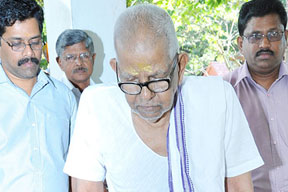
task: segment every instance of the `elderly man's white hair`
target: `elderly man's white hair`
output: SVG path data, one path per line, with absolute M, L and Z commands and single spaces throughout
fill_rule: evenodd
M 127 8 L 119 17 L 115 25 L 114 32 L 114 42 L 116 50 L 124 48 L 133 50 L 134 47 L 131 47 L 131 43 L 132 43 L 139 39 L 144 37 L 146 43 L 156 45 L 160 41 L 164 43 L 167 48 L 168 54 L 171 60 L 174 57 L 176 52 L 178 52 L 179 47 L 175 31 L 173 22 L 171 18 L 166 11 L 154 5 L 148 4 L 140 4 Z

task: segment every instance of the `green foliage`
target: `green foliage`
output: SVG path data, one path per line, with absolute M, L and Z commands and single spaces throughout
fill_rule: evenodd
M 42 7 L 44 7 L 44 1 L 42 0 L 36 0 L 37 3 Z
M 40 62 L 40 68 L 44 70 L 48 69 L 47 68 L 49 63 L 48 62 L 45 57 L 42 56 L 42 58 Z
M 179 43 L 182 51 L 186 51 L 189 55 L 190 59 L 185 71 L 189 74 L 198 75 L 202 75 L 204 71 L 211 61 L 225 62 L 226 66 L 231 70 L 240 64 L 240 61 L 236 59 L 238 54 L 238 50 L 236 42 L 236 39 L 238 35 L 237 26 L 238 13 L 241 6 L 246 0 L 166 0 L 127 0 L 127 6 L 133 6 L 133 5 L 146 2 L 155 4 L 166 10 L 169 14 L 174 22 Z
M 42 58 L 40 62 L 40 68 L 45 70 L 46 69 L 47 69 L 49 63 L 48 62 L 43 54 L 42 53 Z M 47 42 L 47 33 L 46 26 L 46 22 L 44 21 L 43 25 L 42 38 L 43 44 L 46 44 Z M 44 10 L 44 1 L 42 0 L 36 0 L 36 1 Z
M 282 0 L 281 1 L 284 5 L 286 9 L 287 7 L 287 0 Z

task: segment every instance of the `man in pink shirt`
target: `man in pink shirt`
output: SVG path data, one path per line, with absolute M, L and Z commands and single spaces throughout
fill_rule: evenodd
M 232 84 L 238 96 L 248 121 L 260 153 L 265 163 L 266 164 L 252 172 L 252 176 L 255 192 L 288 191 L 288 94 L 288 76 L 287 66 L 282 62 L 287 44 L 287 33 L 286 28 L 287 18 L 287 14 L 283 5 L 280 0 L 253 0 L 243 4 L 240 12 L 238 22 L 238 29 L 240 35 L 237 40 L 239 48 L 246 60 L 244 64 L 224 78 Z

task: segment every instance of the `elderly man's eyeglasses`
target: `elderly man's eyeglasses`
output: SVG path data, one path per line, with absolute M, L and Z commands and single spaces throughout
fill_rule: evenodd
M 282 31 L 271 31 L 266 34 L 268 35 L 265 35 L 261 33 L 254 33 L 248 36 L 244 36 L 243 34 L 243 37 L 247 39 L 249 43 L 254 44 L 258 44 L 265 38 L 263 37 L 267 37 L 267 39 L 271 42 L 280 41 L 282 37 L 284 32 Z
M 66 61 L 70 63 L 75 63 L 77 61 L 78 57 L 78 55 L 74 54 L 68 54 L 64 57 L 65 61 Z M 85 52 L 80 54 L 79 53 L 79 57 L 82 62 L 86 62 L 90 60 L 91 58 L 91 56 L 89 52 Z
M 5 42 L 6 42 L 8 46 L 10 46 L 13 51 L 20 52 L 24 51 L 24 49 L 25 49 L 27 45 L 29 45 L 32 50 L 41 50 L 43 45 L 42 42 L 41 38 L 30 39 L 28 44 L 25 43 L 24 42 L 23 40 L 15 40 L 15 42 L 9 42 L 6 40 L 1 36 L 1 39 Z
M 170 87 L 172 76 L 178 62 L 178 53 L 176 53 L 176 54 L 172 61 L 173 63 L 172 69 L 167 78 L 156 79 L 142 83 L 132 82 L 121 82 L 119 81 L 118 72 L 118 65 L 116 62 L 116 72 L 118 85 L 121 90 L 126 94 L 133 95 L 137 95 L 141 93 L 143 87 L 147 87 L 151 92 L 158 93 L 167 91 Z

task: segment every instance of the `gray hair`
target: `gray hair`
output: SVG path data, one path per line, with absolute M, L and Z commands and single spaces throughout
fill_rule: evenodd
M 171 60 L 175 56 L 175 52 L 178 52 L 179 48 L 178 42 L 175 31 L 173 22 L 171 18 L 167 12 L 161 8 L 151 4 L 140 4 L 128 8 L 121 14 L 116 22 L 114 29 L 114 44 L 117 53 L 117 46 L 129 45 L 129 42 L 133 42 L 139 35 L 146 35 L 145 38 L 150 38 L 148 43 L 158 43 L 161 39 L 165 44 L 168 50 L 168 54 Z
M 84 42 L 86 47 L 90 53 L 91 54 L 95 53 L 94 52 L 94 47 L 93 42 L 91 38 L 87 33 L 82 30 L 76 29 L 68 29 L 61 33 L 57 40 L 56 45 L 56 50 L 58 57 L 60 57 L 64 51 L 67 46 L 69 46 L 82 42 Z

